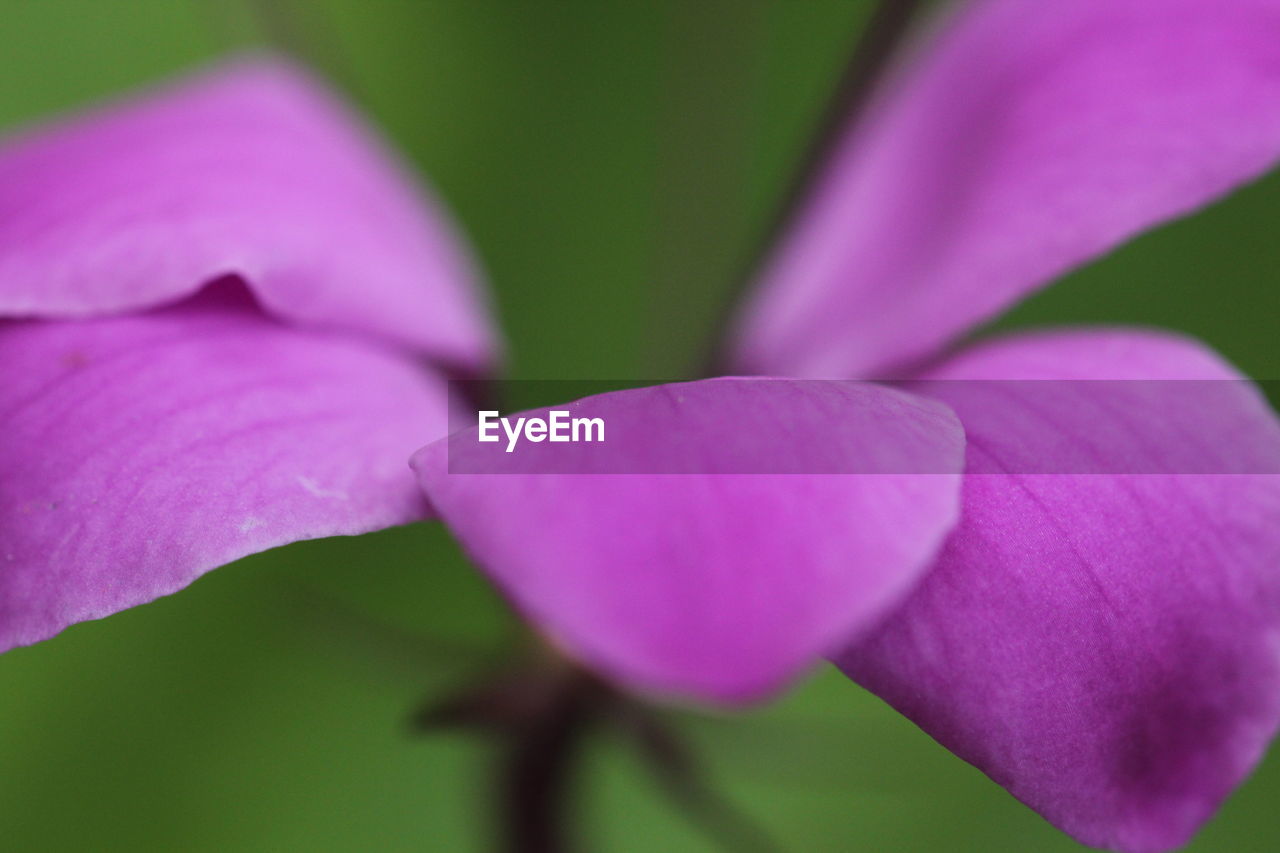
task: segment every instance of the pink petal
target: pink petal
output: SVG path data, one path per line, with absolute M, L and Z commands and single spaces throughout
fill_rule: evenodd
M 929 562 L 955 518 L 964 436 L 946 408 L 885 387 L 849 382 L 810 383 L 779 380 L 708 380 L 603 394 L 568 406 L 578 416 L 602 417 L 608 431 L 601 455 L 578 443 L 548 460 L 557 467 L 516 474 L 449 473 L 473 469 L 474 430 L 427 447 L 414 458 L 421 485 L 436 510 L 477 561 L 537 626 L 601 673 L 634 687 L 724 702 L 747 702 L 778 688 L 851 632 L 859 630 L 899 600 Z M 599 471 L 663 469 L 673 453 L 685 465 L 701 459 L 701 474 L 624 474 Z M 821 471 L 902 469 L 907 461 L 932 474 L 817 474 Z M 776 468 L 774 457 L 795 474 L 751 473 Z
M 937 382 L 932 391 L 958 411 L 970 440 L 962 519 L 928 578 L 876 634 L 835 657 L 841 668 L 1058 826 L 1087 844 L 1131 851 L 1164 850 L 1182 845 L 1258 761 L 1280 720 L 1280 475 L 1280 455 L 1280 423 L 1255 388 L 1213 354 L 1190 342 L 1151 333 L 1097 332 L 1020 337 L 968 351 L 935 374 L 936 379 L 1213 379 L 1212 406 L 1201 405 L 1204 382 L 1122 383 L 1006 383 L 997 394 L 987 382 Z M 1218 473 L 1149 475 L 1017 473 L 1038 452 L 1042 472 L 1060 461 L 1073 466 L 1081 451 L 1123 469 L 1135 460 L 1162 459 L 1167 469 Z
M 176 300 L 227 274 L 247 280 L 266 310 L 294 322 L 384 337 L 462 369 L 478 372 L 492 361 L 494 345 L 466 259 L 449 224 L 345 107 L 298 70 L 272 59 L 235 63 L 140 98 L 26 134 L 0 149 L 0 316 L 79 317 L 126 312 Z
M 865 122 L 847 134 L 768 268 L 737 330 L 736 364 L 745 371 L 804 376 L 876 377 L 912 362 L 1070 269 L 1097 257 L 1146 228 L 1196 209 L 1269 168 L 1280 153 L 1280 3 L 1270 0 L 977 0 L 960 5 L 892 78 Z
M 178 306 L 134 316 L 77 321 L 0 321 L 0 651 L 48 638 L 74 622 L 98 618 L 181 589 L 204 572 L 245 555 L 299 539 L 359 533 L 424 517 L 428 513 L 405 462 L 422 436 L 446 432 L 445 383 L 396 352 L 362 340 L 282 326 L 262 316 L 237 284 L 223 283 Z

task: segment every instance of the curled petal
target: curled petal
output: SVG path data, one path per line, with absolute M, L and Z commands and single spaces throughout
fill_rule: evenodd
M 1269 168 L 1280 154 L 1280 4 L 1272 0 L 971 0 L 958 6 L 891 77 L 865 120 L 849 129 L 774 257 L 738 328 L 735 363 L 739 369 L 776 374 L 875 378 L 901 369 L 1028 293 L 1161 221 L 1192 211 Z
M 1280 721 L 1280 474 L 1280 423 L 1259 393 L 1216 356 L 1187 341 L 1147 333 L 1101 332 L 1018 337 L 964 353 L 934 374 L 933 393 L 957 411 L 970 439 L 961 519 L 927 578 L 881 628 L 834 657 L 840 667 L 1055 824 L 1087 844 L 1129 851 L 1154 851 L 1180 847 L 1256 764 Z M 1214 406 L 1186 405 L 1177 382 L 1153 382 L 1139 395 L 1114 382 L 1067 383 L 1060 398 L 1044 391 L 1057 383 L 1012 383 L 993 394 L 990 379 L 1190 380 L 1191 402 L 1204 400 L 1201 382 L 1215 382 Z M 1213 473 L 1052 474 L 1055 458 L 1072 471 L 1083 455 L 1127 469 L 1134 460 L 1160 459 L 1163 470 Z M 1021 473 L 1034 452 L 1042 457 L 1037 473 Z
M 224 282 L 177 306 L 132 316 L 74 321 L 0 321 L 0 650 L 40 641 L 79 621 L 98 618 L 178 590 L 206 571 L 262 549 L 301 539 L 363 532 L 424 517 L 428 513 L 405 462 L 422 435 L 446 432 L 445 383 L 391 349 L 339 335 L 284 327 L 262 316 L 240 286 Z
M 553 467 L 519 469 L 521 473 L 472 473 L 473 433 L 460 433 L 421 450 L 413 462 L 428 500 L 479 564 L 533 621 L 566 649 L 606 675 L 637 688 L 727 703 L 749 701 L 776 689 L 849 634 L 860 630 L 898 601 L 928 564 L 956 515 L 964 436 L 947 408 L 899 391 L 865 383 L 719 379 L 614 392 L 572 403 L 573 412 L 602 418 L 609 431 L 595 452 L 569 450 L 549 457 L 529 456 Z M 824 474 L 820 471 L 885 470 L 901 470 L 906 459 L 918 473 Z M 673 455 L 686 473 L 653 473 Z M 783 459 L 790 474 L 758 474 L 777 469 L 766 455 Z
M 298 323 L 383 337 L 468 372 L 479 372 L 492 361 L 494 346 L 464 253 L 444 216 L 411 187 L 411 182 L 351 113 L 302 72 L 276 60 L 256 59 L 228 65 L 165 90 L 25 134 L 0 148 L 0 316 L 62 318 L 120 313 L 176 301 L 218 278 L 233 274 L 247 282 L 268 312 Z

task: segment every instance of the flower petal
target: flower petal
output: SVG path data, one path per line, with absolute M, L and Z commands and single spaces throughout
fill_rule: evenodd
M 724 702 L 748 701 L 775 689 L 899 600 L 933 556 L 956 514 L 964 437 L 949 410 L 895 390 L 863 383 L 720 379 L 615 392 L 584 399 L 573 406 L 603 420 L 610 432 L 599 453 L 559 453 L 554 471 L 511 474 L 464 473 L 472 447 L 457 435 L 422 449 L 413 462 L 426 495 L 466 549 L 528 616 L 571 652 L 610 677 L 639 688 Z M 663 469 L 670 455 L 703 462 L 702 474 L 596 473 L 602 471 Z M 926 473 L 826 474 L 812 472 L 879 469 L 878 459 L 896 467 L 904 458 Z M 785 459 L 792 474 L 749 473 L 773 467 L 764 454 Z
M 1127 382 L 1070 383 L 1058 398 L 1041 390 L 1058 383 L 1012 383 L 993 395 L 991 382 L 936 381 L 932 391 L 958 412 L 970 439 L 962 518 L 932 571 L 905 604 L 875 633 L 834 658 L 840 667 L 1055 824 L 1085 843 L 1136 852 L 1181 846 L 1255 765 L 1280 722 L 1280 478 L 1280 422 L 1254 387 L 1198 344 L 1150 333 L 1101 332 L 1030 336 L 994 343 L 962 355 L 936 372 L 934 379 L 1214 379 L 1214 407 L 1200 406 L 1202 383 L 1191 383 L 1190 406 L 1175 382 L 1152 383 L 1126 406 Z M 1019 473 L 1031 450 L 1039 450 L 1043 472 L 1058 458 L 1074 466 L 1080 448 L 1123 469 L 1133 459 L 1162 458 L 1167 469 L 1216 473 L 1151 475 Z
M 1269 168 L 1280 154 L 1280 5 L 1273 0 L 978 0 L 961 4 L 890 79 L 865 121 L 847 133 L 770 265 L 738 328 L 735 364 L 742 370 L 774 374 L 877 378 L 916 360 L 1030 292 L 1163 220 L 1190 212 Z
M 399 354 L 350 337 L 285 327 L 261 315 L 241 286 L 226 281 L 177 306 L 135 316 L 75 321 L 0 321 L 0 651 L 48 638 L 72 623 L 104 616 L 178 590 L 204 572 L 253 552 L 300 539 L 365 532 L 423 517 L 428 513 L 405 462 L 422 435 L 446 432 L 445 383 Z
M 493 359 L 493 340 L 474 287 L 470 265 L 444 216 L 415 192 L 408 177 L 385 154 L 353 115 L 301 72 L 276 60 L 238 62 L 141 98 L 24 135 L 0 149 L 0 316 L 79 317 L 125 312 L 175 301 L 217 278 L 233 274 L 248 282 L 265 308 L 278 316 L 310 326 L 340 328 L 388 338 L 466 371 L 481 371 Z

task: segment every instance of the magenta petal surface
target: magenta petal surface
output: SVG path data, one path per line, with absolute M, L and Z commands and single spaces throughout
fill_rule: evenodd
M 263 316 L 241 288 L 221 284 L 178 306 L 133 316 L 75 321 L 0 321 L 0 651 L 45 639 L 76 622 L 104 616 L 176 591 L 204 572 L 245 555 L 300 539 L 359 533 L 424 517 L 428 512 L 405 461 L 424 435 L 446 432 L 445 383 L 397 353 L 349 337 L 285 327 Z
M 736 369 L 773 374 L 873 378 L 890 375 L 1054 278 L 1163 220 L 1190 212 L 1269 168 L 1280 154 L 1280 3 L 1267 0 L 975 0 L 957 5 L 884 86 L 867 120 L 846 133 L 764 275 L 737 328 Z
M 560 454 L 560 473 L 450 474 L 449 439 L 422 449 L 413 462 L 428 499 L 470 554 L 537 626 L 566 649 L 607 676 L 635 688 L 723 703 L 747 702 L 774 690 L 901 599 L 931 560 L 957 512 L 964 435 L 946 407 L 892 389 L 861 383 L 717 379 L 616 392 L 583 399 L 572 406 L 647 440 L 611 445 L 642 460 L 702 454 L 705 474 L 598 474 L 618 462 L 592 454 Z M 927 474 L 739 474 L 761 460 L 745 457 L 738 436 L 750 431 L 753 445 L 813 470 L 853 470 L 877 459 L 914 459 Z
M 1151 384 L 1140 407 L 1126 407 L 1110 382 L 1076 383 L 1055 396 L 1012 385 L 995 394 L 987 383 L 938 382 L 933 390 L 959 414 L 969 440 L 962 518 L 930 574 L 878 631 L 834 658 L 842 669 L 1058 826 L 1087 844 L 1129 851 L 1159 851 L 1181 846 L 1260 759 L 1280 720 L 1280 476 L 1256 472 L 1280 470 L 1280 423 L 1255 388 L 1200 345 L 1151 333 L 1101 332 L 1018 337 L 964 353 L 935 374 L 939 379 L 1226 379 L 1215 391 L 1216 407 L 1186 406 L 1175 382 Z M 1007 474 L 1030 450 L 1074 464 L 1079 451 L 1125 466 L 1130 458 L 1161 457 L 1174 469 L 1201 470 L 1207 456 L 1218 474 Z
M 246 280 L 268 312 L 297 323 L 382 337 L 469 372 L 480 371 L 493 360 L 494 346 L 467 260 L 448 222 L 344 106 L 302 72 L 279 61 L 258 58 L 225 66 L 169 88 L 24 134 L 0 147 L 0 316 L 79 317 L 126 312 L 176 300 L 227 274 Z

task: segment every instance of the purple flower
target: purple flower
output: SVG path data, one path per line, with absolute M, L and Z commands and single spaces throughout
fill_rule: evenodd
M 136 101 L 23 135 L 0 149 L 0 361 L 0 650 L 45 639 L 75 622 L 100 617 L 180 589 L 204 572 L 250 553 L 300 539 L 363 532 L 424 517 L 427 508 L 406 473 L 405 459 L 425 438 L 446 432 L 444 368 L 477 372 L 491 363 L 494 348 L 463 257 L 441 219 L 337 102 L 297 72 L 277 62 L 248 60 Z
M 782 380 L 739 387 L 723 380 L 622 392 L 583 402 L 582 410 L 649 427 L 652 443 L 626 442 L 637 469 L 666 453 L 704 454 L 707 471 L 747 470 L 752 460 L 723 442 L 752 425 L 756 453 L 777 452 L 819 471 L 833 434 L 848 438 L 833 464 L 870 463 L 892 450 L 885 433 L 914 432 L 933 461 L 935 476 L 851 477 L 737 475 L 624 476 L 585 453 L 558 462 L 564 472 L 506 477 L 448 473 L 449 445 L 439 441 L 415 457 L 424 492 L 473 556 L 533 620 L 595 669 L 637 687 L 722 702 L 756 698 L 784 684 L 822 653 L 1065 831 L 1090 844 L 1137 852 L 1182 845 L 1257 762 L 1280 722 L 1280 426 L 1260 394 L 1218 357 L 1189 340 L 1145 330 L 1086 330 L 1020 335 L 941 355 L 938 348 L 1011 301 L 1152 225 L 1200 206 L 1269 167 L 1280 153 L 1280 3 L 992 0 L 963 4 L 883 87 L 867 119 L 849 130 L 746 307 L 734 337 L 737 369 L 777 376 L 915 378 L 911 391 L 948 405 L 966 432 L 966 475 L 958 506 L 946 459 L 959 434 L 945 411 L 876 385 L 832 383 L 824 400 L 807 384 Z M 1135 385 L 1081 381 L 1047 396 L 1030 384 L 990 385 L 985 380 L 1143 380 Z M 1166 380 L 1213 380 L 1212 407 Z M 1166 473 L 1065 474 L 1083 459 L 1097 471 L 1156 470 Z
M 412 449 L 446 432 L 444 375 L 483 375 L 494 349 L 456 243 L 347 115 L 294 72 L 273 64 L 242 65 L 168 93 L 16 141 L 0 157 L 0 420 L 0 648 L 16 646 L 178 589 L 213 566 L 289 540 L 368 530 L 437 513 L 523 613 L 570 655 L 629 688 L 723 704 L 760 700 L 826 657 L 1063 829 L 1088 843 L 1142 852 L 1181 845 L 1252 768 L 1280 722 L 1280 525 L 1280 424 L 1254 387 L 1228 380 L 1211 407 L 1190 404 L 1167 379 L 1239 380 L 1237 372 L 1197 344 L 1153 331 L 1097 330 L 1020 335 L 942 354 L 940 347 L 1022 295 L 1152 225 L 1200 206 L 1268 168 L 1280 154 L 1280 5 L 1270 0 L 982 0 L 959 6 L 890 78 L 863 121 L 850 128 L 746 305 L 733 337 L 734 369 L 794 380 L 706 380 L 590 397 L 592 411 L 634 433 L 602 454 L 562 453 L 561 473 L 450 474 L 450 444 L 436 440 L 413 456 L 422 496 L 403 464 Z M 1113 395 L 1088 382 L 1051 397 L 985 379 L 1150 380 L 1142 393 Z M 1149 458 L 1170 474 L 1033 473 L 1083 459 L 1106 471 Z M 702 474 L 628 474 L 677 454 Z M 775 464 L 809 472 L 859 470 L 863 475 L 752 473 Z M 865 381 L 884 376 L 916 380 L 908 389 Z

